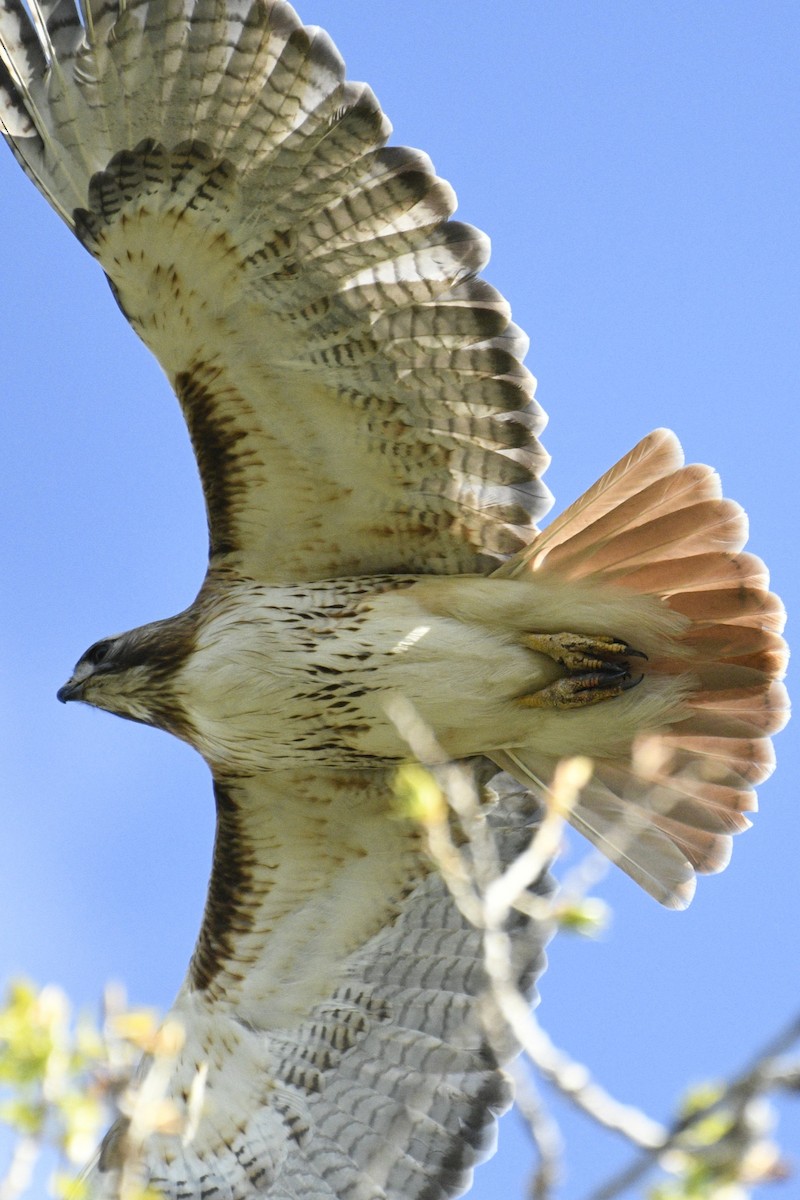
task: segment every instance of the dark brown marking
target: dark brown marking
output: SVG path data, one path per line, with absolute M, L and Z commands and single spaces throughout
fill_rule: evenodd
M 222 382 L 220 369 L 208 363 L 195 363 L 187 371 L 178 373 L 175 379 L 175 389 L 187 423 L 201 478 L 206 504 L 209 529 L 209 554 L 212 559 L 235 551 L 238 547 L 234 515 L 236 499 L 247 491 L 246 470 L 252 451 L 249 455 L 241 444 L 248 434 L 237 424 L 237 414 L 244 410 L 242 399 Z
M 173 617 L 152 622 L 119 636 L 115 641 L 113 659 L 114 670 L 124 670 L 138 666 L 147 666 L 149 674 L 155 683 L 168 683 L 180 667 L 194 652 L 198 617 L 191 608 Z M 85 653 L 90 654 L 94 647 Z
M 247 901 L 252 881 L 252 852 L 240 822 L 238 808 L 230 793 L 215 780 L 214 789 L 217 811 L 217 822 L 210 882 L 200 934 L 189 967 L 189 979 L 196 990 L 207 990 L 228 961 L 235 957 L 234 942 L 243 933 L 247 933 L 253 924 L 253 913 Z

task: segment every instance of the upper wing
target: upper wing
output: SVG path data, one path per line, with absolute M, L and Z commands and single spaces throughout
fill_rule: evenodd
M 120 1168 L 127 1155 L 143 1154 L 143 1179 L 169 1197 L 292 1200 L 443 1200 L 467 1188 L 473 1166 L 493 1150 L 495 1117 L 510 1103 L 509 1083 L 499 1066 L 513 1047 L 489 1044 L 482 1021 L 488 1006 L 481 934 L 461 917 L 438 874 L 421 853 L 417 829 L 388 815 L 391 792 L 385 771 L 319 773 L 295 771 L 217 784 L 218 826 L 209 899 L 194 958 L 172 1013 L 185 1028 L 185 1042 L 175 1062 L 155 1064 L 141 1091 L 178 1106 L 177 1123 L 134 1144 L 132 1127 L 119 1123 L 106 1138 L 91 1195 L 117 1198 Z M 488 818 L 501 860 L 508 862 L 528 844 L 537 808 L 525 791 L 500 776 L 494 785 L 498 799 Z M 516 914 L 510 925 L 515 974 L 527 994 L 541 967 L 547 926 Z M 541 895 L 550 888 L 546 877 L 535 886 Z
M 69 0 L 32 2 L 33 24 L 19 0 L 0 0 L 0 127 L 25 170 L 101 263 L 128 318 L 161 361 L 182 404 L 197 455 L 208 509 L 212 565 L 272 582 L 398 569 L 464 573 L 489 568 L 525 543 L 551 499 L 538 478 L 548 461 L 535 436 L 545 421 L 532 398 L 534 382 L 521 362 L 527 344 L 500 295 L 476 276 L 488 258 L 488 241 L 478 230 L 447 220 L 456 205 L 452 191 L 420 151 L 383 147 L 390 128 L 369 88 L 345 82 L 343 62 L 323 31 L 304 27 L 284 0 L 86 0 L 82 23 Z

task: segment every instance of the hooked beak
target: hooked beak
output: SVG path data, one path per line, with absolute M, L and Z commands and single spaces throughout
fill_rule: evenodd
M 64 704 L 71 700 L 80 700 L 82 697 L 82 681 L 76 681 L 73 678 L 57 691 L 56 695 L 58 700 Z

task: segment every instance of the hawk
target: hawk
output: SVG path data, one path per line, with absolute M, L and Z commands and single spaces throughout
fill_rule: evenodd
M 523 849 L 561 757 L 591 755 L 595 770 L 569 816 L 575 826 L 664 905 L 688 904 L 696 873 L 720 870 L 772 763 L 770 737 L 785 720 L 783 610 L 758 559 L 743 552 L 747 522 L 708 466 L 686 466 L 674 435 L 653 432 L 541 533 L 535 526 L 549 506 L 539 434 L 544 424 L 523 359 L 527 344 L 504 299 L 480 277 L 489 246 L 478 230 L 452 220 L 455 196 L 421 152 L 387 146 L 389 124 L 368 87 L 348 82 L 336 48 L 281 0 L 57 0 L 0 0 L 0 125 L 17 160 L 105 271 L 121 310 L 159 359 L 181 403 L 197 458 L 209 518 L 209 571 L 197 599 L 181 614 L 93 644 L 59 694 L 168 730 L 201 752 L 213 774 L 218 826 L 208 898 L 196 949 L 173 1009 L 184 1039 L 160 1087 L 184 1119 L 143 1136 L 122 1122 L 106 1138 L 90 1184 L 96 1197 L 114 1197 L 133 1149 L 148 1187 L 173 1200 L 432 1200 L 460 1193 L 493 1140 L 494 1118 L 510 1100 L 502 1063 L 514 1047 L 488 1044 L 481 1017 L 487 999 L 480 935 L 459 915 L 409 823 L 390 818 L 392 773 L 410 751 L 391 714 L 397 696 L 411 703 L 449 757 L 471 761 L 486 790 L 486 814 L 505 862 Z M 543 929 L 518 915 L 510 929 L 519 984 L 529 990 L 542 962 Z M 143 1064 L 143 1090 L 157 1073 Z

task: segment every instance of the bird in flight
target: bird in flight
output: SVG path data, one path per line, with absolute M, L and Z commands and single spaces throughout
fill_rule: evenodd
M 303 25 L 285 0 L 78 0 L 0 0 L 0 128 L 19 163 L 105 272 L 120 309 L 163 366 L 182 408 L 196 456 L 209 520 L 209 569 L 198 596 L 181 614 L 94 643 L 58 694 L 169 731 L 198 749 L 212 772 L 218 822 L 208 897 L 196 948 L 172 1012 L 184 1035 L 161 1087 L 181 1121 L 141 1133 L 125 1118 L 107 1134 L 89 1182 L 93 1197 L 116 1198 L 132 1156 L 143 1184 L 171 1200 L 438 1200 L 464 1191 L 509 1098 L 502 1048 L 487 1042 L 481 936 L 462 917 L 424 852 L 417 827 L 392 816 L 392 776 L 410 750 L 392 715 L 397 698 L 411 705 L 449 758 L 472 762 L 503 862 L 522 851 L 562 758 L 589 755 L 594 771 L 568 816 L 575 827 L 663 905 L 685 907 L 699 874 L 721 870 L 773 763 L 770 738 L 785 721 L 783 613 L 761 561 L 744 551 L 746 518 L 708 466 L 684 464 L 679 441 L 667 430 L 653 432 L 540 533 L 536 525 L 550 507 L 539 435 L 544 423 L 508 304 L 480 275 L 489 255 L 485 235 L 453 218 L 455 195 L 420 151 L 386 145 L 391 127 L 368 86 L 346 81 L 343 62 L 324 31 Z M 546 932 L 520 915 L 511 931 L 519 985 L 531 989 Z M 142 1064 L 142 1088 L 156 1068 Z

